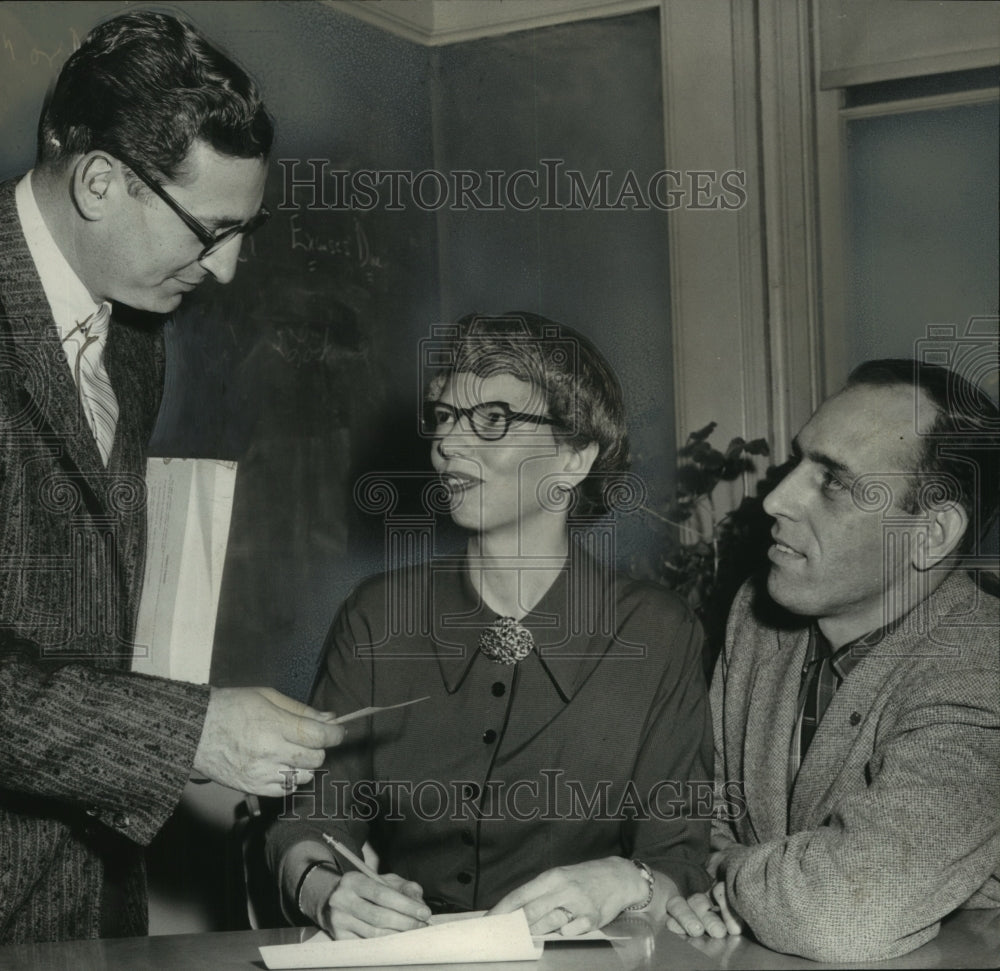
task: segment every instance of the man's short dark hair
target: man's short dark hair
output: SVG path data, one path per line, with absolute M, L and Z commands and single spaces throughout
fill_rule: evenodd
M 599 516 L 608 510 L 608 496 L 613 496 L 631 459 L 625 420 L 625 411 L 620 383 L 603 356 L 589 340 L 573 329 L 533 313 L 515 311 L 499 316 L 469 315 L 461 319 L 448 355 L 449 363 L 429 381 L 428 399 L 437 400 L 451 374 L 467 371 L 482 377 L 506 373 L 535 385 L 544 395 L 549 415 L 558 423 L 552 429 L 555 438 L 580 449 L 596 442 L 599 451 L 587 478 L 576 489 L 575 515 Z
M 254 82 L 245 72 L 188 25 L 169 15 L 146 11 L 117 16 L 96 27 L 65 63 L 48 97 L 39 122 L 38 164 L 57 168 L 73 157 L 97 149 L 118 157 L 121 152 L 172 182 L 182 175 L 181 166 L 195 140 L 202 140 L 221 154 L 233 157 L 267 159 L 275 131 Z
M 849 374 L 846 386 L 904 386 L 923 394 L 935 412 L 931 424 L 917 428 L 921 442 L 914 479 L 901 505 L 912 513 L 920 509 L 920 497 L 929 485 L 931 492 L 957 487 L 957 499 L 966 512 L 970 522 L 957 551 L 967 553 L 974 549 L 977 538 L 982 539 L 997 519 L 1000 488 L 1000 412 L 990 397 L 976 384 L 949 368 L 912 359 L 880 359 L 862 363 Z M 920 410 L 915 400 L 914 418 L 916 422 Z M 935 490 L 935 480 L 945 484 Z

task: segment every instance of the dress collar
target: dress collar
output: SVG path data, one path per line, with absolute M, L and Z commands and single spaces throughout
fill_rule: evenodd
M 613 642 L 613 633 L 605 638 L 596 638 L 596 632 L 603 629 L 601 610 L 587 614 L 577 608 L 573 602 L 582 594 L 593 597 L 596 583 L 606 590 L 613 590 L 614 570 L 574 547 L 555 580 L 533 609 L 518 622 L 533 635 L 535 649 L 518 664 L 522 666 L 541 666 L 564 702 L 570 701 Z M 453 568 L 441 571 L 435 579 L 435 591 L 444 595 L 434 598 L 440 603 L 451 603 L 458 607 L 450 616 L 462 619 L 452 626 L 444 615 L 436 620 L 448 630 L 440 639 L 434 631 L 435 649 L 444 683 L 450 694 L 460 688 L 475 664 L 495 664 L 482 655 L 478 647 L 480 633 L 500 616 L 482 602 L 472 583 L 468 556 L 453 558 Z M 441 640 L 451 644 L 461 643 L 463 649 L 459 651 L 441 646 Z

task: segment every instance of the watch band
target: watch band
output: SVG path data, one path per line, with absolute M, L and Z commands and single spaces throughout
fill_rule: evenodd
M 306 881 L 313 871 L 319 868 L 327 868 L 340 875 L 341 871 L 336 862 L 331 860 L 315 861 L 306 866 L 299 879 L 296 891 L 296 906 L 300 914 L 307 917 L 302 910 L 302 891 Z
M 635 911 L 642 910 L 649 906 L 653 899 L 655 888 L 655 879 L 648 865 L 637 859 L 630 860 L 640 871 L 648 886 L 648 892 L 644 900 L 638 903 L 626 907 L 624 911 Z

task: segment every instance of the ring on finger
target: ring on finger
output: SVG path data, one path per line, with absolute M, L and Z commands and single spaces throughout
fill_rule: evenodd
M 554 910 L 556 912 L 560 912 L 564 915 L 566 919 L 564 923 L 567 924 L 571 922 L 575 919 L 575 915 L 567 908 L 562 906 L 557 906 Z
M 298 773 L 298 769 L 281 770 L 282 779 L 281 788 L 287 792 L 295 789 L 298 783 L 297 779 Z

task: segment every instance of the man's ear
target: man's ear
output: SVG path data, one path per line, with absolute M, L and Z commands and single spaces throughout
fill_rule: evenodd
M 948 502 L 932 509 L 925 555 L 920 555 L 915 548 L 913 565 L 924 570 L 935 567 L 957 549 L 969 525 L 968 514 L 959 502 Z
M 113 193 L 116 186 L 123 185 L 120 174 L 116 176 L 114 162 L 106 152 L 94 151 L 81 156 L 73 166 L 71 190 L 76 207 L 82 216 L 89 221 L 96 221 L 102 219 L 106 213 L 109 193 Z
M 581 448 L 568 445 L 564 446 L 566 454 L 564 466 L 564 471 L 570 474 L 578 481 L 582 481 L 589 472 L 599 453 L 599 445 L 595 442 L 591 442 Z

